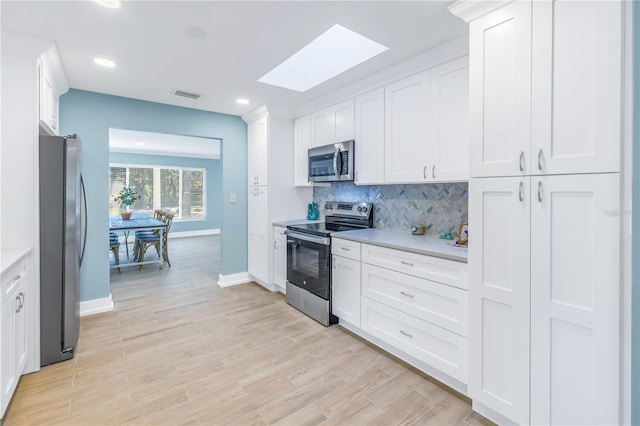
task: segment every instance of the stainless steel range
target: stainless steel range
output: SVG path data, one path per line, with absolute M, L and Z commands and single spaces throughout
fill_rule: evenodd
M 371 228 L 373 224 L 373 205 L 369 203 L 335 202 L 326 202 L 324 206 L 325 223 L 318 223 L 294 225 L 287 226 L 287 269 L 286 302 L 326 326 L 336 323 L 337 319 L 331 312 L 331 233 L 357 229 Z

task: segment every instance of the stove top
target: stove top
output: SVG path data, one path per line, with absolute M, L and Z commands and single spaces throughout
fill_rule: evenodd
M 316 235 L 329 236 L 331 232 L 337 232 L 358 229 L 373 228 L 373 214 L 372 216 L 373 205 L 370 203 L 336 202 L 328 202 L 324 204 L 325 219 L 325 223 L 315 223 L 290 225 L 286 228 L 301 232 Z

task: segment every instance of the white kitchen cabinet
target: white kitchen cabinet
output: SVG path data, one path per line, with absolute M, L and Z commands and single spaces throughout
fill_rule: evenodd
M 430 71 L 426 71 L 385 86 L 385 183 L 421 183 L 427 180 L 428 157 L 429 153 L 430 105 Z
M 287 245 L 285 232 L 286 228 L 278 226 L 275 226 L 273 230 L 273 247 L 274 251 L 273 262 L 273 282 L 275 289 L 283 293 L 287 292 L 286 291 L 287 256 Z
M 471 137 L 470 142 L 470 177 L 501 176 L 516 176 L 529 173 L 531 165 L 530 151 L 531 105 L 531 1 L 516 1 L 470 22 L 469 27 L 470 41 L 469 45 Z
M 28 346 L 27 319 L 32 311 L 31 305 L 32 301 L 28 296 L 31 283 L 29 268 L 30 255 L 26 254 L 15 265 L 2 274 L 0 303 L 1 309 L 0 316 L 0 339 L 2 350 L 0 354 L 0 416 L 4 417 L 6 409 L 16 388 L 20 376 L 24 373 L 29 354 Z
M 264 185 L 268 185 L 268 174 L 269 170 L 267 117 L 262 117 L 248 125 L 247 135 L 248 141 L 248 161 L 247 165 L 248 175 L 248 182 L 250 186 Z
M 385 145 L 384 116 L 385 118 L 384 88 L 379 88 L 355 98 L 355 184 L 370 185 L 384 183 Z
M 294 178 L 295 186 L 311 186 L 308 176 L 308 149 L 311 148 L 311 115 L 306 115 L 295 120 L 294 125 L 294 148 L 295 174 Z
M 621 1 L 557 1 L 533 2 L 532 79 L 532 141 L 531 146 L 532 174 L 544 174 L 620 172 L 622 88 L 622 5 Z
M 619 174 L 600 174 L 536 177 L 532 179 L 531 226 L 531 270 L 531 424 L 618 424 L 620 359 L 619 307 L 620 303 L 620 183 Z
M 342 142 L 354 139 L 354 99 L 349 99 L 311 114 L 311 129 L 312 133 L 311 146 L 314 147 L 335 143 Z
M 298 219 L 307 212 L 307 205 L 312 199 L 312 187 L 294 187 L 294 167 L 283 167 L 282 164 L 291 164 L 294 159 L 294 126 L 293 120 L 278 117 L 270 114 L 266 107 L 262 106 L 242 117 L 248 125 L 248 151 L 247 155 L 248 177 L 248 271 L 253 280 L 271 291 L 277 290 L 282 282 L 277 276 L 282 273 L 280 264 L 275 263 L 276 251 L 273 247 L 275 237 L 273 224 L 274 222 Z
M 469 395 L 475 402 L 479 402 L 518 424 L 529 424 L 530 288 L 530 178 L 525 177 L 471 179 L 469 185 L 469 223 L 473 230 L 469 243 Z
M 269 206 L 268 187 L 264 186 L 249 187 L 248 201 L 248 273 L 260 282 L 269 283 L 269 230 L 271 226 L 267 213 Z
M 338 317 L 342 323 L 344 321 L 360 328 L 361 281 L 360 261 L 340 256 L 334 254 L 332 258 L 332 292 L 331 296 L 332 304 L 332 313 Z
M 68 84 L 55 46 L 51 46 L 48 50 L 44 51 L 37 60 L 39 99 L 39 115 L 40 125 L 50 134 L 59 134 L 59 97 L 68 90 Z
M 431 151 L 428 157 L 430 168 L 428 172 L 432 181 L 467 181 L 469 177 L 469 78 L 468 57 L 466 56 L 431 69 L 431 105 L 430 109 L 431 117 L 431 130 L 430 145 Z

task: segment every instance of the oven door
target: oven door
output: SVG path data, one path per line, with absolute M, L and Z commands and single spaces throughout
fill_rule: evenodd
M 290 230 L 286 230 L 287 240 L 287 281 L 296 286 L 312 293 L 325 300 L 330 300 L 330 274 L 331 270 L 330 265 L 331 258 L 330 249 L 330 238 L 301 233 Z

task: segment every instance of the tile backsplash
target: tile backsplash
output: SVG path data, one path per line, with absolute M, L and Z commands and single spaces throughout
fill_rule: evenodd
M 468 183 L 440 183 L 405 185 L 357 186 L 351 182 L 332 183 L 330 187 L 313 187 L 313 201 L 318 203 L 321 219 L 324 219 L 323 205 L 327 201 L 371 202 L 374 206 L 374 227 L 379 229 L 410 232 L 411 225 L 426 225 L 426 234 L 433 234 L 437 235 L 443 232 L 452 232 L 457 236 L 458 224 L 467 223 L 468 219 Z

